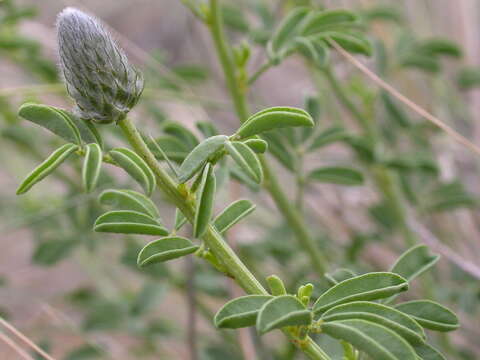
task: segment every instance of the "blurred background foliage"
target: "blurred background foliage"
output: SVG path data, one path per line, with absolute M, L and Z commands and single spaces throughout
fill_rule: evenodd
M 63 168 L 20 199 L 13 194 L 22 177 L 60 143 L 41 129 L 20 122 L 16 110 L 24 101 L 37 101 L 69 108 L 70 104 L 56 70 L 54 18 L 64 6 L 72 5 L 97 15 L 112 27 L 120 44 L 145 73 L 146 90 L 132 117 L 159 142 L 171 159 L 180 162 L 199 140 L 218 131 L 229 134 L 238 127 L 208 32 L 180 0 L 102 1 L 0 0 L 0 232 L 0 313 L 58 359 L 292 359 L 301 357 L 290 344 L 271 350 L 277 334 L 260 339 L 252 332 L 216 331 L 212 325 L 213 313 L 228 299 L 241 291 L 202 262 L 189 258 L 139 271 L 135 261 L 143 239 L 123 236 L 109 237 L 92 232 L 92 224 L 100 212 L 97 193 L 111 185 L 113 176 L 127 186 L 128 179 L 114 169 L 103 171 L 98 191 L 86 195 L 81 189 L 80 162 Z M 412 292 L 437 299 L 456 311 L 463 326 L 450 337 L 436 336 L 435 343 L 452 359 L 479 359 L 480 221 L 478 209 L 479 158 L 379 89 L 333 50 L 327 67 L 304 54 L 291 56 L 279 65 L 268 70 L 252 85 L 249 100 L 253 111 L 272 105 L 304 106 L 318 123 L 312 132 L 275 131 L 266 135 L 275 170 L 292 199 L 296 198 L 318 247 L 326 254 L 330 271 L 346 267 L 357 272 L 385 270 L 412 243 L 425 242 L 444 257 L 437 266 Z M 476 118 L 480 105 L 480 37 L 478 31 L 480 5 L 473 0 L 384 0 L 314 1 L 224 0 L 223 14 L 227 31 L 239 54 L 247 45 L 252 53 L 245 69 L 252 75 L 267 59 L 266 45 L 281 18 L 298 4 L 329 8 L 344 7 L 357 13 L 374 47 L 372 58 L 361 57 L 373 71 L 474 142 L 480 144 L 480 126 Z M 256 214 L 230 232 L 229 240 L 259 279 L 277 272 L 291 289 L 309 280 L 321 288 L 328 285 L 311 267 L 307 256 L 297 248 L 294 236 L 268 196 L 232 169 L 227 175 L 248 186 L 228 185 L 217 196 L 223 206 L 239 197 L 251 198 L 257 205 Z M 363 186 L 346 187 L 321 183 L 321 176 L 311 171 L 321 166 L 349 166 L 363 171 L 367 181 Z M 15 359 L 16 354 L 0 342 L 0 359 Z M 354 108 L 369 120 L 366 127 L 358 122 Z M 106 135 L 111 145 L 120 141 L 114 131 Z M 341 350 L 323 343 L 330 352 L 340 358 Z M 156 198 L 167 214 L 173 210 Z M 342 102 L 337 85 L 347 97 Z

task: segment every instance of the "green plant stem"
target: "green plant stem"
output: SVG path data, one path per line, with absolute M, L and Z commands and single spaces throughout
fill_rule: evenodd
M 190 223 L 194 222 L 195 212 L 195 205 L 187 189 L 181 193 L 178 185 L 160 165 L 129 118 L 126 118 L 118 123 L 129 143 L 139 156 L 141 156 L 153 172 L 156 178 L 158 186 L 167 196 L 183 213 Z M 250 271 L 246 267 L 214 227 L 210 225 L 206 233 L 202 238 L 212 252 L 222 263 L 239 286 L 248 294 L 267 294 L 267 292 Z M 299 346 L 309 358 L 313 360 L 329 360 L 329 358 L 317 344 L 312 339 L 308 338 Z M 296 340 L 295 335 L 290 332 L 285 330 L 284 333 L 292 340 Z
M 298 241 L 310 258 L 311 263 L 317 273 L 322 274 L 326 271 L 326 266 L 325 268 L 326 260 L 307 230 L 307 227 L 304 223 L 299 212 L 295 206 L 291 204 L 280 187 L 278 180 L 273 174 L 264 157 L 260 157 L 264 172 L 264 187 L 270 192 L 271 196 L 296 235 Z
M 221 7 L 218 0 L 210 0 L 210 15 L 208 21 L 209 28 L 212 36 L 218 57 L 224 71 L 227 86 L 231 94 L 235 109 L 242 122 L 248 118 L 248 108 L 245 95 L 246 89 L 246 84 L 239 84 L 237 73 L 234 63 L 231 50 L 227 44 L 225 36 L 221 14 Z
M 411 246 L 419 242 L 417 235 L 408 227 L 406 210 L 396 178 L 389 169 L 381 165 L 369 166 L 377 186 L 382 193 L 385 199 L 390 205 L 394 211 L 403 237 L 407 245 Z M 350 99 L 334 74 L 330 68 L 323 69 L 323 73 L 335 94 L 340 102 L 349 112 L 371 139 L 376 143 L 380 141 L 373 126 L 363 114 L 359 111 L 357 107 Z
M 270 62 L 266 62 L 250 77 L 248 81 L 248 85 L 251 85 L 256 82 L 261 75 L 271 67 L 272 67 L 272 63 Z
M 262 165 L 265 177 L 265 187 L 269 192 L 276 205 L 280 210 L 292 229 L 300 245 L 305 253 L 309 256 L 312 266 L 317 274 L 321 275 L 325 272 L 327 262 L 318 248 L 315 242 L 308 231 L 308 228 L 301 216 L 293 204 L 291 204 L 281 187 L 277 179 L 263 155 L 259 156 Z M 245 85 L 241 84 L 237 76 L 230 48 L 226 41 L 223 29 L 219 0 L 210 0 L 210 18 L 208 23 L 223 70 L 227 86 L 234 104 L 237 115 L 242 123 L 247 119 L 249 113 L 245 93 Z

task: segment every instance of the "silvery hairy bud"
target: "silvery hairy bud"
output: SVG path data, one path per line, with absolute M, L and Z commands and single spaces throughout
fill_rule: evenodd
M 57 24 L 57 31 L 60 61 L 60 68 L 63 73 L 68 93 L 75 100 L 77 115 L 82 119 L 104 124 L 121 121 L 138 101 L 143 89 L 144 81 L 142 73 L 130 64 L 124 52 L 118 46 L 99 20 L 71 7 L 65 9 L 58 15 Z

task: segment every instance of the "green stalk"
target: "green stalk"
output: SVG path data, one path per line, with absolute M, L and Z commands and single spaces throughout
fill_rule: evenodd
M 135 151 L 147 164 L 153 172 L 156 178 L 158 187 L 164 192 L 173 203 L 177 207 L 181 210 L 190 223 L 194 222 L 195 212 L 195 205 L 187 189 L 180 191 L 179 186 L 160 165 L 153 154 L 147 146 L 135 126 L 128 117 L 118 123 L 129 143 Z M 213 226 L 209 225 L 206 233 L 202 238 L 212 252 L 222 263 L 239 286 L 248 294 L 269 294 L 238 257 Z M 328 356 L 323 351 L 312 339 L 307 337 L 299 346 L 310 359 L 315 360 L 330 360 Z M 284 333 L 290 339 L 295 341 L 296 337 L 292 332 L 285 330 Z
M 235 109 L 239 117 L 241 122 L 243 122 L 247 119 L 249 114 L 245 95 L 247 84 L 240 84 L 235 65 L 232 57 L 232 53 L 226 41 L 221 14 L 221 7 L 218 0 L 210 0 L 210 15 L 208 19 L 208 23 L 209 27 L 219 59 L 223 69 L 227 86 L 231 94 Z
M 294 204 L 291 204 L 281 187 L 274 173 L 270 168 L 264 156 L 259 156 L 261 161 L 265 177 L 265 187 L 269 192 L 276 205 L 280 210 L 295 234 L 300 245 L 310 258 L 312 266 L 317 274 L 322 275 L 326 270 L 327 261 L 322 254 L 307 229 L 308 228 Z M 242 84 L 236 74 L 236 70 L 231 53 L 232 52 L 225 38 L 220 8 L 219 0 L 210 0 L 210 15 L 208 23 L 219 59 L 222 65 L 227 87 L 229 91 L 234 104 L 237 115 L 242 123 L 248 118 L 249 113 L 245 95 L 246 89 L 246 84 Z
M 406 211 L 397 181 L 397 180 L 390 170 L 381 165 L 376 165 L 370 167 L 374 179 L 377 186 L 382 193 L 385 199 L 390 205 L 394 211 L 398 222 L 399 222 L 401 232 L 406 244 L 411 246 L 419 242 L 418 238 L 408 225 Z M 379 141 L 376 131 L 372 123 L 359 111 L 357 107 L 350 99 L 341 85 L 333 72 L 329 68 L 322 71 L 335 94 L 340 102 L 349 112 L 371 139 L 375 142 Z

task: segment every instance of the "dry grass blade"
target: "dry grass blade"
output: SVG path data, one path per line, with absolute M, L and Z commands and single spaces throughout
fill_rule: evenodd
M 0 340 L 4 342 L 16 352 L 22 359 L 29 360 L 34 360 L 34 358 L 27 353 L 27 352 L 22 349 L 11 339 L 5 334 L 0 331 Z
M 480 155 L 480 147 L 475 144 L 433 115 L 402 94 L 392 86 L 383 80 L 343 48 L 339 44 L 330 38 L 329 41 L 334 48 L 351 63 L 361 71 L 375 83 L 380 87 L 388 92 L 400 101 L 418 114 L 434 124 L 444 131 L 453 138 L 460 143 L 474 152 Z
M 10 331 L 21 340 L 26 344 L 37 352 L 41 355 L 47 360 L 56 360 L 48 354 L 27 337 L 18 330 L 12 325 L 4 319 L 0 317 L 0 324 Z M 30 356 L 29 359 L 33 359 Z

